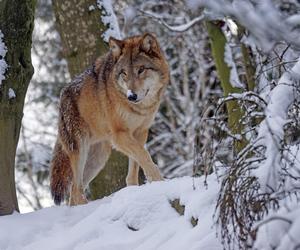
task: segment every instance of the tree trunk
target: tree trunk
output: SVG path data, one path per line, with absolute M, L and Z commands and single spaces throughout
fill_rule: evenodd
M 250 47 L 241 42 L 241 50 L 242 54 L 243 62 L 246 75 L 247 86 L 247 90 L 249 91 L 253 91 L 255 87 L 255 70 L 256 68 L 254 64 L 255 64 L 251 57 L 250 53 L 251 51 Z M 241 41 L 243 36 L 245 33 L 245 28 L 242 26 L 238 24 L 238 37 L 240 41 Z
M 90 195 L 93 200 L 101 198 L 114 192 L 126 186 L 125 178 L 127 174 L 127 170 L 128 158 L 120 153 L 116 151 L 112 151 L 111 157 L 109 159 L 106 166 L 90 184 L 90 191 L 91 191 Z
M 241 44 L 241 48 L 243 59 L 244 66 L 246 74 L 246 78 L 247 82 L 248 91 L 253 91 L 255 87 L 255 78 L 254 80 L 255 72 L 255 68 L 251 60 L 250 56 L 249 49 L 245 44 Z
M 233 87 L 230 81 L 230 69 L 224 60 L 224 56 L 226 41 L 226 39 L 220 27 L 216 24 L 212 22 L 206 22 L 207 29 L 210 39 L 211 46 L 212 52 L 216 67 L 224 94 L 225 97 L 232 93 L 241 93 L 242 91 L 241 89 Z M 231 131 L 231 133 L 236 134 L 241 134 L 243 129 L 243 125 L 239 121 L 242 116 L 243 116 L 243 112 L 240 107 L 237 101 L 227 101 L 226 105 L 228 116 L 228 126 Z M 238 152 L 243 148 L 244 148 L 247 142 L 245 138 L 243 138 L 235 143 L 235 151 Z
M 97 0 L 71 0 L 65 1 L 57 0 L 53 0 L 53 3 L 57 27 L 61 37 L 63 46 L 63 53 L 68 63 L 68 67 L 71 77 L 82 72 L 98 57 L 107 52 L 108 45 L 101 38 L 102 33 L 106 30 L 106 26 L 101 21 L 101 12 L 97 5 Z
M 95 59 L 108 51 L 108 47 L 101 37 L 102 33 L 108 28 L 101 22 L 101 11 L 97 6 L 96 0 L 72 0 L 68 1 L 54 0 L 53 3 L 58 30 L 61 36 L 63 47 L 63 52 L 68 64 L 69 71 L 72 77 L 84 71 Z M 114 150 L 105 167 L 90 185 L 91 197 L 94 199 L 109 195 L 113 192 L 125 186 L 125 180 L 127 172 L 128 159 L 124 155 Z
M 4 36 L 3 40 L 8 50 L 5 57 L 8 67 L 5 75 L 6 79 L 2 83 L 0 87 L 0 215 L 10 214 L 14 211 L 19 211 L 16 194 L 14 169 L 15 165 L 15 158 L 23 113 L 23 109 L 25 97 L 29 83 L 34 71 L 31 62 L 31 51 L 32 35 L 34 20 L 35 0 L 2 0 L 0 3 L 0 29 Z M 8 92 L 15 92 L 15 97 L 9 98 Z

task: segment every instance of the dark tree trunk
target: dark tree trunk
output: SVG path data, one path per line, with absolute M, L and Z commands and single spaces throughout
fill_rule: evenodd
M 62 39 L 63 51 L 65 57 L 68 63 L 68 68 L 72 78 L 85 70 L 95 59 L 108 51 L 108 47 L 101 37 L 102 33 L 108 28 L 101 22 L 101 11 L 97 6 L 97 0 L 71 0 L 69 1 L 53 0 L 53 4 L 56 18 L 57 27 Z M 113 152 L 105 167 L 97 177 L 92 182 L 90 186 L 91 195 L 92 199 L 100 198 L 109 195 L 125 186 L 125 180 L 127 172 L 128 158 L 121 153 L 114 151 Z M 90 6 L 93 6 L 92 10 L 90 12 Z
M 105 167 L 91 183 L 90 185 L 91 197 L 93 200 L 98 199 L 111 194 L 116 191 L 126 186 L 126 182 L 125 179 L 127 174 L 127 170 L 128 158 L 122 154 L 117 151 L 113 150 L 111 155 Z
M 23 109 L 25 97 L 29 83 L 34 71 L 31 62 L 31 53 L 32 33 L 34 21 L 35 0 L 2 0 L 0 3 L 0 29 L 4 36 L 3 40 L 6 45 L 8 51 L 5 57 L 8 67 L 5 75 L 6 79 L 2 83 L 0 87 L 0 215 L 10 214 L 14 211 L 19 211 L 16 194 L 14 169 L 15 165 L 15 158 L 23 113 Z M 9 98 L 9 89 L 13 90 L 16 96 L 13 98 Z

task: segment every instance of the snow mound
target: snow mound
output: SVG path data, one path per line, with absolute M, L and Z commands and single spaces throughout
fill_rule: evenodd
M 204 178 L 196 178 L 186 177 L 148 184 L 141 186 L 133 186 L 125 188 L 114 194 L 101 200 L 95 201 L 85 205 L 74 207 L 53 207 L 26 214 L 15 214 L 0 218 L 0 250 L 38 250 L 43 249 L 60 250 L 94 250 L 119 250 L 178 249 L 182 250 L 193 249 L 222 249 L 220 241 L 216 237 L 216 231 L 213 225 L 213 217 L 219 188 L 219 184 L 214 176 L 208 176 L 208 189 L 204 184 Z M 180 199 L 180 203 L 185 206 L 185 213 L 181 217 L 170 204 L 170 200 Z M 199 221 L 194 228 L 191 223 L 191 217 Z M 193 190 L 193 182 L 195 187 Z
M 292 196 L 287 199 L 281 201 L 280 208 L 278 211 L 270 211 L 268 216 L 261 221 L 256 224 L 258 229 L 256 241 L 253 249 L 260 250 L 274 250 L 272 249 L 280 250 L 295 249 L 299 249 L 300 243 L 300 207 L 298 197 Z

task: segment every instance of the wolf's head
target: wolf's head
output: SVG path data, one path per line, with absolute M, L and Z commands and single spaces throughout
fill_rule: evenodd
M 152 34 L 147 33 L 142 36 L 131 37 L 124 40 L 118 40 L 114 38 L 110 38 L 109 43 L 110 49 L 115 63 L 113 73 L 114 82 L 115 82 L 118 88 L 131 102 L 136 103 L 142 102 L 144 100 L 154 98 L 169 81 L 169 72 L 167 63 L 156 39 Z

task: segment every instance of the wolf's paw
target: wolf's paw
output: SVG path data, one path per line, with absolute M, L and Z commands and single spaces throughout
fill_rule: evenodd
M 69 205 L 72 206 L 87 204 L 88 202 L 88 201 L 84 194 L 78 194 L 78 195 L 71 197 L 70 202 L 69 200 Z
M 150 182 L 155 181 L 160 181 L 164 180 L 160 173 L 160 172 L 157 165 L 154 165 L 149 172 L 146 173 L 147 180 Z
M 139 185 L 138 180 L 137 178 L 126 178 L 126 185 L 128 186 Z
M 86 199 L 85 195 L 81 195 L 78 200 L 78 204 L 87 204 L 88 202 L 87 197 Z

